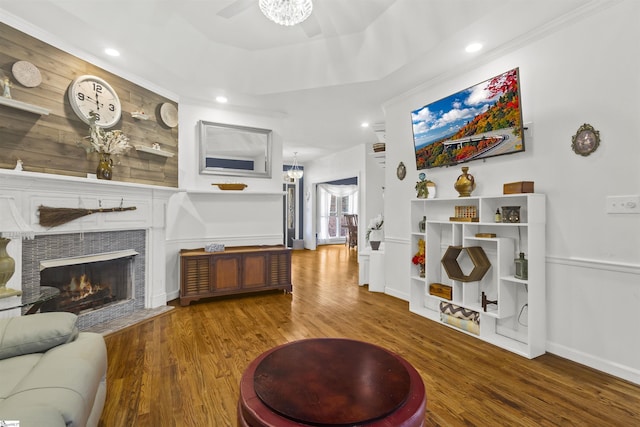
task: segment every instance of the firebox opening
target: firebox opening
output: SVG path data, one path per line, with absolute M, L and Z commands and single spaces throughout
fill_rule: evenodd
M 41 308 L 41 312 L 63 311 L 79 314 L 84 311 L 95 309 L 119 301 L 131 298 L 133 278 L 133 258 L 138 252 L 130 250 L 70 258 L 41 261 L 40 284 L 44 286 L 52 286 L 60 289 L 60 295 L 56 298 L 45 303 Z

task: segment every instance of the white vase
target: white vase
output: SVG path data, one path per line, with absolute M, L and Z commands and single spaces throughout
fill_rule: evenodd
M 373 250 L 378 250 L 380 243 L 383 241 L 384 235 L 382 230 L 375 230 L 375 229 L 370 231 L 369 236 L 369 242 Z

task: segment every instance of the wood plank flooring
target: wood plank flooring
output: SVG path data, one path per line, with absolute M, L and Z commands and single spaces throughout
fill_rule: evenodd
M 293 251 L 293 295 L 277 292 L 199 302 L 187 307 L 179 306 L 165 314 L 106 337 L 109 359 L 107 402 L 100 422 L 100 426 L 235 426 L 239 381 L 246 366 L 261 353 L 279 344 L 310 337 L 347 337 L 377 344 L 403 356 L 421 373 L 427 392 L 427 426 L 640 426 L 640 387 L 550 354 L 528 360 L 411 313 L 407 302 L 357 286 L 357 252 L 342 245 L 320 247 L 319 251 Z

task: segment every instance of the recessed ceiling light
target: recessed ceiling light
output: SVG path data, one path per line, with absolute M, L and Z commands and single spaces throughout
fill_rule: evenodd
M 369 127 L 369 123 L 367 122 L 363 122 L 362 124 L 361 122 L 361 127 L 365 128 Z
M 473 53 L 478 51 L 482 49 L 483 45 L 480 43 L 475 42 L 470 44 L 465 48 L 465 51 L 469 53 Z
M 215 98 L 216 102 L 221 103 L 227 103 L 228 101 L 228 99 L 224 96 L 218 96 Z
M 115 57 L 120 56 L 120 52 L 117 50 L 113 48 L 107 48 L 106 47 L 105 52 L 107 55 Z

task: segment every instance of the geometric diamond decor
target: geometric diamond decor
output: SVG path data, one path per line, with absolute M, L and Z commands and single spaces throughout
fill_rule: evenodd
M 473 247 L 449 246 L 442 258 L 441 262 L 447 274 L 450 279 L 465 282 L 479 281 L 483 278 L 491 266 L 490 262 L 482 247 Z M 469 275 L 464 274 L 458 262 L 458 257 L 463 250 L 466 252 L 473 264 L 473 268 Z

